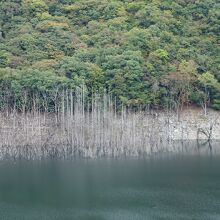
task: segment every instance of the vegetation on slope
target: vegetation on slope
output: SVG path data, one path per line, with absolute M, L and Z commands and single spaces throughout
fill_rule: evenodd
M 84 84 L 89 95 L 96 91 L 100 92 L 105 89 L 112 92 L 119 102 L 131 106 L 149 106 L 163 108 L 169 106 L 179 108 L 184 105 L 193 103 L 205 107 L 210 106 L 220 110 L 220 64 L 219 55 L 220 5 L 217 0 L 108 0 L 1 0 L 0 5 L 0 109 L 4 109 L 6 105 L 19 106 L 36 96 L 43 100 L 46 96 L 50 102 L 51 94 L 61 93 L 64 89 L 71 88 Z

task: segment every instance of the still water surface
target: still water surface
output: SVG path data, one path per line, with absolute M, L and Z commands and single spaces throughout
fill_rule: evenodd
M 159 158 L 139 159 L 122 159 L 118 160 L 114 159 L 90 160 L 30 162 L 26 161 L 15 162 L 5 161 L 0 162 L 0 220 L 102 220 L 146 220 L 144 219 L 160 220 L 164 219 L 169 220 L 188 220 L 209 220 L 220 219 L 220 157 L 216 156 L 194 156 L 176 156 Z

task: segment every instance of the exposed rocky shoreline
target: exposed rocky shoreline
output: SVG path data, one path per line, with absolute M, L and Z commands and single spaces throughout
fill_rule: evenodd
M 35 159 L 44 158 L 65 158 L 77 156 L 89 158 L 106 157 L 135 156 L 140 156 L 164 152 L 180 152 L 184 149 L 188 149 L 191 142 L 195 151 L 199 150 L 197 148 L 206 144 L 208 150 L 211 146 L 211 142 L 220 140 L 220 112 L 212 110 L 211 109 L 205 117 L 201 109 L 194 108 L 190 108 L 182 111 L 179 117 L 174 113 L 170 112 L 123 112 L 117 115 L 112 112 L 97 112 L 91 113 L 79 112 L 75 115 L 70 116 L 68 114 L 63 117 L 58 117 L 53 114 L 29 114 L 23 115 L 15 113 L 11 114 L 0 113 L 0 158 L 10 157 Z
M 176 140 L 189 140 L 206 139 L 210 138 L 212 140 L 220 140 L 220 111 L 216 111 L 211 109 L 209 109 L 208 114 L 205 116 L 202 110 L 203 109 L 195 108 L 190 108 L 186 109 L 181 112 L 179 120 L 177 120 L 177 116 L 173 114 L 170 115 L 169 122 L 170 123 L 169 130 L 171 138 L 171 139 Z M 163 116 L 162 119 L 163 121 Z

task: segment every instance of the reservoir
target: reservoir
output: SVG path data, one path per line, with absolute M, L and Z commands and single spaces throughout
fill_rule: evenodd
M 140 159 L 134 158 L 106 159 L 98 159 L 94 160 L 78 159 L 66 161 L 56 160 L 31 161 L 19 160 L 21 161 L 2 160 L 0 163 L 0 220 L 72 220 L 139 220 L 151 219 L 160 220 L 164 219 L 192 220 L 215 220 L 220 219 L 220 156 L 207 153 L 208 154 L 172 155 L 158 155 Z

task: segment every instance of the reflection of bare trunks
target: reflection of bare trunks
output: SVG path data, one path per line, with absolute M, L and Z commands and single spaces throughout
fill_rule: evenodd
M 213 145 L 212 141 L 202 140 L 197 140 L 197 144 L 198 152 L 201 153 L 201 151 L 205 151 L 204 150 L 208 153 L 211 153 L 212 155 L 213 150 L 213 146 L 211 145 Z M 219 142 L 217 142 L 218 144 L 219 146 Z

